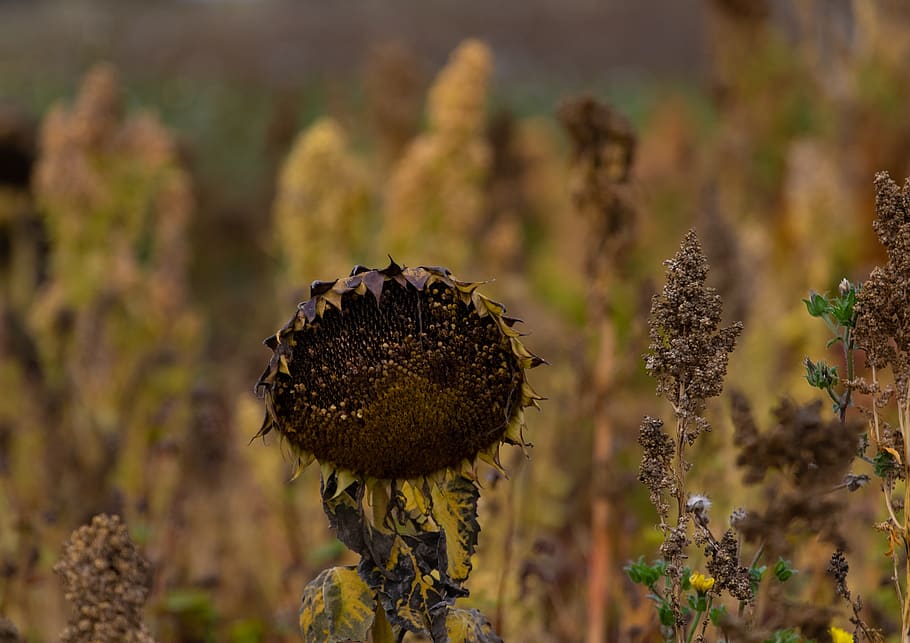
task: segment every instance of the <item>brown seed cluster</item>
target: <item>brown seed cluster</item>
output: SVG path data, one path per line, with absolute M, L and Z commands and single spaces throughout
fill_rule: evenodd
M 744 472 L 744 481 L 748 484 L 757 484 L 770 472 L 776 470 L 784 472 L 797 488 L 827 489 L 841 481 L 856 453 L 861 425 L 855 421 L 841 425 L 836 419 L 821 419 L 821 402 L 801 406 L 784 399 L 774 411 L 775 425 L 767 431 L 758 431 L 744 396 L 736 392 L 733 396 L 734 419 L 737 445 L 741 450 L 736 463 Z
M 851 602 L 851 593 L 847 585 L 847 576 L 849 572 L 849 565 L 843 550 L 837 549 L 832 555 L 826 570 L 829 575 L 833 576 L 836 582 L 836 594 Z
M 9 620 L 1 616 L 0 617 L 0 643 L 24 643 L 25 639 L 21 635 L 13 623 Z
M 818 402 L 802 406 L 785 399 L 774 412 L 775 423 L 772 429 L 759 431 L 744 396 L 734 396 L 734 421 L 737 426 L 737 444 L 740 451 L 736 464 L 743 469 L 746 484 L 755 484 L 769 476 L 770 481 L 765 490 L 767 502 L 763 512 L 750 512 L 737 523 L 737 528 L 749 542 L 764 542 L 766 551 L 772 556 L 789 554 L 796 534 L 809 532 L 842 548 L 846 544 L 840 528 L 846 493 L 831 493 L 841 483 L 856 453 L 861 425 L 856 422 L 840 423 L 836 418 L 822 419 L 822 404 Z
M 722 390 L 729 357 L 742 330 L 742 324 L 738 322 L 721 329 L 722 302 L 715 290 L 705 285 L 709 267 L 693 229 L 686 234 L 677 255 L 666 261 L 667 281 L 661 293 L 653 298 L 649 322 L 650 345 L 646 360 L 646 369 L 657 381 L 657 392 L 672 403 L 685 428 L 685 438 L 691 444 L 702 430 L 709 430 L 710 426 L 703 416 L 707 399 L 719 395 Z
M 454 287 L 438 281 L 423 288 L 389 279 L 385 284 L 378 299 L 370 293 L 344 292 L 340 308 L 328 307 L 303 327 L 281 338 L 287 345 L 287 373 L 278 375 L 271 393 L 277 427 L 296 449 L 360 475 L 386 479 L 414 478 L 457 465 L 501 440 L 522 399 L 523 370 L 508 340 L 491 315 L 480 317 L 472 303 L 465 303 Z
M 655 506 L 662 522 L 666 522 L 668 518 L 669 506 L 665 496 L 676 493 L 676 484 L 673 474 L 673 460 L 675 449 L 673 441 L 663 430 L 663 424 L 661 420 L 646 416 L 640 425 L 638 442 L 642 448 L 642 457 L 640 462 L 638 479 L 646 485 L 649 490 L 651 504 Z
M 910 385 L 910 308 L 906 305 L 910 298 L 910 178 L 906 181 L 902 190 L 884 171 L 875 176 L 876 211 L 875 230 L 888 255 L 886 266 L 875 268 L 859 291 L 856 308 L 858 315 L 855 334 L 858 342 L 865 349 L 869 363 L 878 368 L 890 365 L 894 373 L 900 400 L 906 399 Z
M 750 573 L 747 567 L 740 564 L 740 552 L 738 539 L 733 529 L 728 529 L 720 541 L 716 543 L 707 545 L 705 551 L 708 570 L 711 576 L 715 578 L 717 591 L 726 590 L 735 598 L 740 601 L 749 602 L 753 600 Z
M 573 144 L 573 162 L 572 195 L 576 208 L 589 217 L 590 235 L 589 241 L 597 250 L 589 260 L 595 264 L 613 261 L 627 250 L 635 237 L 635 212 L 627 193 L 637 145 L 637 140 L 632 126 L 622 114 L 608 105 L 586 96 L 567 101 L 560 107 L 559 117 Z M 593 270 L 604 266 L 592 265 Z
M 147 598 L 151 579 L 148 561 L 143 558 L 130 538 L 126 527 L 119 517 L 102 514 L 94 517 L 91 523 L 76 530 L 64 545 L 62 558 L 53 569 L 61 576 L 66 599 L 72 603 L 75 609 L 69 624 L 61 636 L 63 643 L 111 643 L 115 642 L 149 643 L 153 640 L 142 620 L 142 608 Z

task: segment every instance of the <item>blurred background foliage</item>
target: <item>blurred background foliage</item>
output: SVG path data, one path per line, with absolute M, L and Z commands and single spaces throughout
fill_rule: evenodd
M 872 231 L 872 176 L 883 169 L 899 180 L 910 173 L 910 13 L 900 0 L 552 2 L 504 2 L 494 6 L 401 2 L 395 6 L 260 2 L 0 2 L 0 612 L 30 641 L 55 641 L 69 615 L 52 567 L 68 534 L 100 511 L 121 514 L 153 567 L 153 588 L 146 612 L 151 631 L 161 641 L 292 641 L 302 586 L 324 566 L 350 560 L 321 515 L 316 469 L 289 483 L 294 464 L 277 444 L 249 443 L 263 412 L 251 389 L 268 356 L 260 341 L 285 322 L 313 279 L 334 279 L 359 264 L 446 265 L 464 280 L 496 279 L 485 290 L 526 322 L 528 346 L 553 364 L 532 374 L 534 387 L 550 399 L 530 421 L 531 461 L 516 450 L 505 457 L 510 480 L 487 473 L 479 513 L 483 530 L 466 605 L 480 607 L 507 641 L 659 641 L 651 604 L 619 572 L 624 560 L 654 556 L 660 539 L 646 493 L 636 480 L 639 418 L 663 412 L 642 367 L 649 300 L 686 229 L 697 227 L 729 320 L 743 320 L 746 330 L 732 358 L 728 386 L 744 390 L 765 422 L 778 397 L 811 400 L 801 361 L 826 341 L 799 301 L 811 288 L 833 290 L 842 277 L 861 279 L 882 257 Z M 636 139 L 629 180 L 617 189 L 636 217 L 621 253 L 603 241 L 606 233 L 577 196 L 584 167 L 556 112 L 564 100 L 586 93 L 626 116 Z M 715 432 L 703 442 L 692 476 L 722 512 L 759 500 L 736 471 L 727 407 L 713 404 Z M 889 572 L 883 544 L 869 529 L 852 532 L 851 585 L 863 589 L 876 626 L 893 633 L 896 604 L 880 587 Z M 831 553 L 809 536 L 799 554 L 799 591 L 814 601 L 837 604 L 822 572 Z M 592 542 L 606 543 L 613 565 L 593 602 L 588 583 Z M 847 521 L 874 522 L 877 501 L 857 491 Z M 608 467 L 591 458 L 597 428 L 610 432 Z M 606 528 L 590 521 L 596 498 L 611 507 Z M 609 277 L 594 258 L 609 251 Z M 589 618 L 602 603 L 604 619 Z

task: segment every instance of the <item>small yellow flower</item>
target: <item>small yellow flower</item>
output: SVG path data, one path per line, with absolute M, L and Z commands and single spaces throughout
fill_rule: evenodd
M 833 643 L 854 643 L 854 639 L 853 635 L 844 630 L 833 626 L 829 629 Z
M 704 595 L 711 589 L 712 589 L 715 583 L 715 579 L 704 575 L 698 572 L 695 572 L 688 578 L 691 585 L 699 594 Z

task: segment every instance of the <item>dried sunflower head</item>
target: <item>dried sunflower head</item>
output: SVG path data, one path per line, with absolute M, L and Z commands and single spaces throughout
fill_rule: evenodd
M 524 347 L 503 307 L 477 292 L 479 284 L 459 281 L 446 269 L 434 267 L 404 268 L 392 262 L 385 270 L 370 270 L 358 265 L 348 278 L 312 284 L 310 299 L 300 304 L 290 321 L 265 343 L 274 353 L 256 388 L 266 402 L 266 417 L 259 436 L 275 428 L 299 454 L 301 469 L 317 458 L 326 473 L 335 472 L 340 481 L 358 478 L 412 480 L 452 471 L 472 471 L 477 457 L 498 465 L 498 447 L 503 443 L 523 445 L 524 408 L 540 400 L 526 381 L 525 371 L 543 362 Z

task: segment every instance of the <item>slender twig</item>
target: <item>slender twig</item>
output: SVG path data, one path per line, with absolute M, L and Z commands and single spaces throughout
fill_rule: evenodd
M 842 343 L 844 352 L 844 358 L 847 370 L 847 374 L 846 385 L 844 395 L 839 407 L 841 425 L 846 423 L 846 411 L 851 402 L 853 388 L 852 383 L 854 376 L 854 351 L 855 347 L 850 328 L 845 329 Z
M 898 397 L 898 414 L 899 424 L 903 440 L 904 454 L 904 460 L 903 464 L 905 480 L 910 480 L 910 436 L 908 430 L 910 423 L 910 397 L 907 390 L 900 390 Z M 901 539 L 904 545 L 905 567 L 905 587 L 910 588 L 910 555 L 908 555 L 908 544 L 907 535 L 910 530 L 907 508 L 910 503 L 910 484 L 904 484 L 904 490 L 903 529 L 901 535 Z M 910 591 L 908 591 L 903 599 L 901 639 L 903 643 L 910 643 Z

